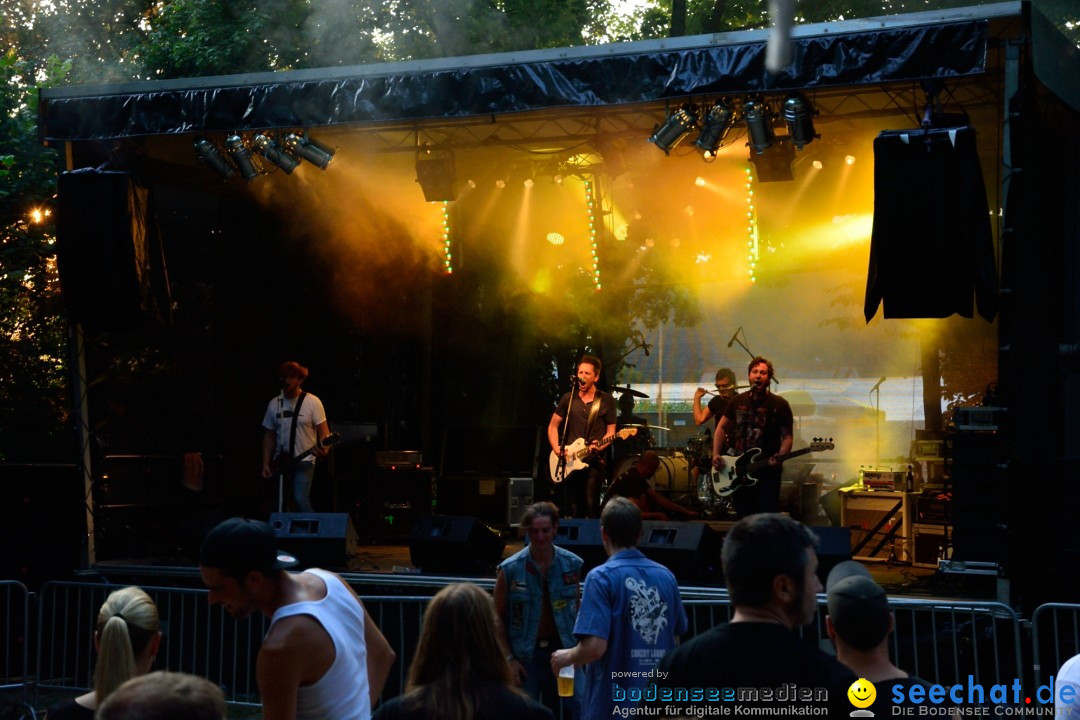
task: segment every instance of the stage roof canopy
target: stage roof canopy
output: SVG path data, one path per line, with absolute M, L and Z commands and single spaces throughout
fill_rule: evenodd
M 794 27 L 792 64 L 778 75 L 767 74 L 764 64 L 767 30 L 760 30 L 625 43 L 371 65 L 105 85 L 52 88 L 41 90 L 40 128 L 43 141 L 100 141 L 143 136 L 245 131 L 292 127 L 430 125 L 516 113 L 562 109 L 590 112 L 602 106 L 638 107 L 698 96 L 757 93 L 775 94 L 797 89 L 816 91 L 870 89 L 887 84 L 976 77 L 987 71 L 988 45 L 996 24 L 1010 24 L 1020 19 L 1021 3 L 1007 2 L 959 9 L 798 26 Z

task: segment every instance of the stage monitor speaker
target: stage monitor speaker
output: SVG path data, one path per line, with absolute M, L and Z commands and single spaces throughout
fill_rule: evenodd
M 499 534 L 473 516 L 426 515 L 417 518 L 412 530 L 409 544 L 411 563 L 425 573 L 436 573 L 472 575 L 489 574 L 501 560 L 506 545 Z
M 831 569 L 840 562 L 852 559 L 851 546 L 851 531 L 845 527 L 818 526 L 810 528 L 819 540 L 816 552 L 819 561 L 817 574 L 823 586 Z
M 295 554 L 302 567 L 319 567 L 329 569 L 347 569 L 351 558 L 355 556 L 357 549 L 357 534 L 351 518 L 345 513 L 275 513 L 271 515 L 270 522 L 281 548 Z
M 647 557 L 671 569 L 680 583 L 718 584 L 723 580 L 720 552 L 723 537 L 706 524 L 697 522 L 644 521 L 639 548 Z
M 576 554 L 583 559 L 584 563 L 582 570 L 583 575 L 593 568 L 604 563 L 608 557 L 602 543 L 600 519 L 580 518 L 562 518 L 559 523 L 554 540 L 556 545 Z

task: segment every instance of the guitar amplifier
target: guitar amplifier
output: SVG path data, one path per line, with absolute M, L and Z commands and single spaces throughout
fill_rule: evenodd
M 875 471 L 865 470 L 862 475 L 863 484 L 865 488 L 875 490 L 882 490 L 904 492 L 906 472 L 896 471 Z
M 398 468 L 420 468 L 424 464 L 421 451 L 407 450 L 400 451 L 376 451 L 376 465 L 381 468 L 393 469 Z

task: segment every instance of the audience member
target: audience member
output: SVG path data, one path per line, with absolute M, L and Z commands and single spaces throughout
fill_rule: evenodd
M 96 720 L 226 720 L 226 706 L 224 696 L 220 688 L 203 678 L 185 673 L 158 671 L 124 682 L 97 710 Z
M 722 564 L 733 612 L 730 621 L 707 630 L 665 656 L 659 665 L 658 684 L 668 688 L 697 688 L 722 690 L 721 696 L 700 705 L 722 702 L 729 706 L 753 707 L 756 711 L 784 713 L 792 706 L 825 708 L 829 717 L 847 716 L 852 708 L 846 697 L 849 687 L 857 678 L 852 671 L 810 643 L 800 639 L 795 629 L 812 621 L 816 611 L 816 593 L 822 589 L 817 576 L 816 537 L 800 523 L 779 514 L 757 514 L 746 517 L 734 525 L 725 538 L 722 550 Z M 751 691 L 740 695 L 740 689 L 787 688 L 794 686 L 796 693 L 810 692 L 813 699 L 785 698 L 778 692 L 769 697 Z M 682 703 L 683 717 L 695 714 L 694 701 Z
M 582 715 L 585 720 L 606 720 L 621 709 L 640 705 L 640 693 L 660 658 L 677 644 L 678 636 L 686 631 L 688 624 L 675 577 L 668 569 L 646 558 L 637 547 L 642 527 L 641 511 L 626 498 L 614 498 L 601 513 L 601 536 L 608 560 L 588 573 L 584 587 L 581 606 L 574 630 L 579 642 L 575 647 L 552 653 L 551 665 L 554 673 L 569 665 L 586 665 L 585 696 Z
M 94 642 L 98 655 L 93 684 L 93 691 L 54 706 L 47 711 L 46 716 L 49 720 L 92 720 L 96 709 L 120 686 L 133 677 L 147 673 L 152 665 L 160 645 L 161 637 L 159 615 L 153 600 L 139 587 L 127 587 L 111 593 L 102 606 L 97 618 Z
M 1057 672 L 1053 689 L 1056 717 L 1071 717 L 1080 718 L 1080 653 L 1065 661 Z M 1067 689 L 1063 696 L 1062 689 L 1071 688 L 1071 694 Z
M 271 621 L 257 658 L 256 675 L 266 720 L 286 720 L 329 717 L 340 720 L 369 718 L 396 656 L 355 593 L 337 574 L 313 568 L 301 573 L 289 573 L 284 570 L 297 564 L 296 558 L 276 550 L 276 537 L 267 522 L 232 517 L 213 528 L 203 541 L 199 558 L 201 579 L 209 589 L 209 603 L 222 605 L 230 615 L 239 619 L 260 610 Z
M 521 518 L 520 525 L 528 536 L 529 544 L 499 565 L 494 590 L 494 601 L 514 681 L 529 696 L 540 701 L 557 715 L 560 705 L 555 675 L 551 672 L 550 657 L 555 650 L 576 645 L 573 630 L 580 600 L 580 576 L 583 560 L 577 555 L 554 544 L 559 522 L 558 508 L 550 502 L 539 502 L 530 506 Z M 569 720 L 578 718 L 583 676 L 575 684 L 575 697 L 565 699 L 563 706 Z
M 828 611 L 826 622 L 827 631 L 835 646 L 837 659 L 858 675 L 875 686 L 876 698 L 868 708 L 877 717 L 891 716 L 894 705 L 916 707 L 908 702 L 895 703 L 893 689 L 898 686 L 906 699 L 911 686 L 920 686 L 929 690 L 930 683 L 910 675 L 893 664 L 888 653 L 888 638 L 894 629 L 894 616 L 890 609 L 886 593 L 873 579 L 869 571 L 856 561 L 844 561 L 835 566 L 829 573 L 826 584 Z
M 554 720 L 552 712 L 514 687 L 511 671 L 500 644 L 493 601 L 483 590 L 472 584 L 456 583 L 443 588 L 430 600 L 424 615 L 422 633 L 410 669 L 405 693 L 383 704 L 374 715 L 376 720 Z

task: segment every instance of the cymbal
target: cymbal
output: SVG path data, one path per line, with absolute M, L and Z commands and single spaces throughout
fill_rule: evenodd
M 647 424 L 624 424 L 619 427 L 626 428 L 628 427 L 633 428 L 644 428 L 655 429 L 659 430 L 670 431 L 670 428 L 662 426 Z
M 638 390 L 633 389 L 629 387 L 614 386 L 610 388 L 612 393 L 623 393 L 628 394 L 634 397 L 644 398 L 648 398 L 648 395 Z

